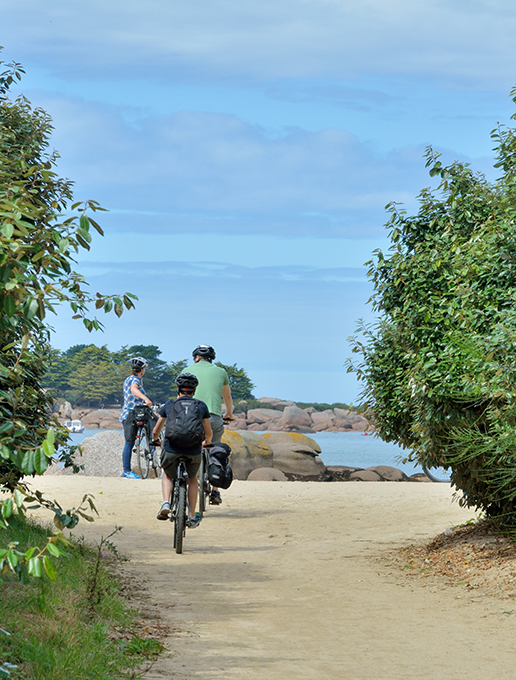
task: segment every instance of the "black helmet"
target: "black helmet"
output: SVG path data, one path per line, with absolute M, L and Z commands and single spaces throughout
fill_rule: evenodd
M 183 373 L 178 375 L 175 381 L 177 386 L 180 391 L 194 391 L 199 383 L 198 378 L 194 375 L 190 373 Z
M 210 361 L 214 360 L 216 356 L 215 350 L 211 346 L 205 345 L 200 345 L 194 349 L 192 353 L 192 357 L 200 356 L 202 359 Z
M 148 366 L 148 362 L 145 358 L 141 357 L 134 357 L 130 359 L 130 362 L 132 369 L 140 370 Z

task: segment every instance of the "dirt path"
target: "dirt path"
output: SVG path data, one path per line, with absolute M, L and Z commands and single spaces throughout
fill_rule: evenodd
M 101 517 L 91 526 L 81 525 L 81 533 L 92 538 L 107 534 L 116 524 L 125 526 L 116 543 L 131 560 L 125 568 L 137 583 L 145 580 L 149 601 L 160 605 L 161 615 L 172 632 L 166 642 L 170 653 L 163 656 L 146 676 L 149 680 L 166 679 L 283 680 L 287 678 L 351 680 L 488 679 L 514 679 L 516 616 L 511 616 L 514 603 L 455 588 L 443 589 L 412 582 L 382 560 L 386 550 L 431 537 L 450 526 L 469 520 L 474 514 L 452 502 L 449 485 L 397 483 L 320 483 L 236 482 L 224 495 L 224 505 L 209 510 L 200 528 L 187 532 L 184 555 L 173 553 L 171 524 L 154 519 L 160 500 L 159 480 L 133 481 L 116 478 L 48 477 L 38 480 L 38 488 L 70 506 L 86 491 L 95 495 Z

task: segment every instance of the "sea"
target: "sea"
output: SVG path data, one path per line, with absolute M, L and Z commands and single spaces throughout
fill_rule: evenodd
M 409 463 L 401 464 L 401 460 L 409 452 L 394 444 L 385 442 L 375 435 L 365 436 L 361 433 L 355 432 L 337 433 L 329 432 L 321 432 L 307 435 L 316 441 L 322 449 L 320 456 L 325 465 L 343 465 L 364 468 L 379 465 L 389 465 L 402 470 L 409 476 L 415 473 L 424 471 L 420 466 Z M 86 429 L 82 434 L 71 434 L 72 444 L 78 444 L 85 438 L 107 430 L 95 429 Z

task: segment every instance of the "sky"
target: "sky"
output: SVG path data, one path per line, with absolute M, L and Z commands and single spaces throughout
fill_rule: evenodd
M 2 0 L 1 59 L 22 63 L 26 73 L 13 95 L 21 93 L 52 116 L 54 129 L 51 145 L 59 151 L 58 173 L 75 181 L 75 200 L 93 199 L 109 210 L 100 219 L 106 237 L 94 237 L 91 251 L 80 255 L 78 265 L 94 292 L 138 294 L 137 307 L 120 319 L 100 314 L 106 331 L 91 335 L 64 309 L 53 320 L 53 346 L 64 349 L 79 343 L 107 344 L 110 350 L 133 344 L 158 344 L 166 361 L 188 358 L 196 344 L 212 344 L 221 362 L 244 367 L 256 386 L 255 395 L 311 402 L 358 402 L 361 387 L 343 365 L 351 353 L 348 339 L 361 319 L 373 321 L 366 264 L 375 249 L 389 249 L 386 204 L 400 201 L 411 214 L 417 211 L 417 196 L 422 188 L 435 185 L 426 172 L 423 154 L 430 144 L 449 162 L 462 160 L 494 181 L 492 130 L 498 122 L 508 124 L 515 107 L 509 94 L 516 81 L 516 5 L 510 0 L 231 0 L 96 0 L 70 1 Z

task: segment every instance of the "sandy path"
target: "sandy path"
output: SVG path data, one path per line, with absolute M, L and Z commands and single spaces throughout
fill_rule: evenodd
M 440 590 L 403 577 L 380 559 L 387 549 L 422 540 L 472 517 L 473 513 L 452 503 L 449 485 L 378 483 L 316 483 L 236 482 L 224 495 L 224 505 L 209 510 L 199 529 L 187 531 L 184 555 L 176 555 L 172 549 L 172 525 L 154 520 L 160 497 L 158 480 L 134 481 L 115 478 L 47 477 L 37 481 L 39 488 L 70 506 L 87 490 L 95 495 L 101 517 L 91 526 L 81 525 L 81 533 L 91 538 L 108 533 L 116 523 L 125 526 L 116 543 L 131 560 L 125 568 L 138 582 L 145 578 L 149 602 L 161 604 L 162 617 L 173 631 L 166 642 L 171 654 L 164 655 L 146 676 L 150 680 L 172 678 L 256 680 L 289 678 L 355 680 L 475 679 L 512 679 L 516 676 L 514 644 L 516 617 L 508 615 L 514 604 L 453 588 Z

